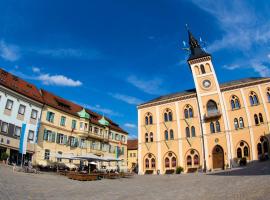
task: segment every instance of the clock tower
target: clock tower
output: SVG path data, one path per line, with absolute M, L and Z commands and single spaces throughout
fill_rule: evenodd
M 219 168 L 219 166 L 214 166 L 216 165 L 215 160 L 211 158 L 215 150 L 215 148 L 220 147 L 218 151 L 223 153 L 223 165 L 221 162 L 217 162 L 220 166 L 220 168 L 224 168 L 224 163 L 225 158 L 231 160 L 229 137 L 227 133 L 228 127 L 223 99 L 220 91 L 220 87 L 217 78 L 212 62 L 211 55 L 201 48 L 199 43 L 188 29 L 189 45 L 190 54 L 188 60 L 188 61 L 193 77 L 195 85 L 199 110 L 199 114 L 202 128 L 202 132 L 201 134 L 202 138 L 204 157 L 204 169 Z

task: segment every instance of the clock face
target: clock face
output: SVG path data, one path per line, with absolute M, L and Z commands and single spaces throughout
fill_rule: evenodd
M 203 85 L 205 88 L 209 88 L 211 86 L 211 82 L 209 80 L 205 80 L 203 81 Z

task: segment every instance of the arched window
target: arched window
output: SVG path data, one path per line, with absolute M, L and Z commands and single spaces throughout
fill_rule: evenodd
M 167 122 L 168 120 L 168 115 L 165 111 L 164 116 L 164 121 Z
M 252 91 L 249 96 L 251 106 L 256 105 L 260 104 L 259 103 L 258 97 L 256 93 Z
M 220 125 L 219 121 L 216 121 L 216 132 L 221 132 Z
M 236 131 L 239 127 L 238 120 L 236 117 L 234 120 L 234 125 Z
M 165 160 L 165 167 L 168 168 L 170 167 L 170 161 L 168 157 L 166 157 Z
M 231 100 L 231 107 L 233 111 L 235 108 L 235 104 L 234 100 Z
M 149 116 L 149 124 L 152 125 L 153 124 L 153 120 L 152 116 Z
M 152 114 L 149 112 L 148 112 L 145 117 L 145 125 L 153 124 Z
M 189 127 L 186 127 L 186 137 L 189 138 L 190 136 L 190 131 Z
M 188 109 L 184 109 L 184 115 L 186 119 L 189 118 L 189 114 Z
M 206 73 L 204 65 L 201 64 L 200 66 L 202 74 L 205 74 Z
M 169 121 L 173 121 L 173 117 L 172 112 L 169 112 Z
M 148 125 L 148 116 L 145 116 L 145 125 Z
M 171 161 L 171 165 L 172 167 L 176 167 L 176 158 L 174 157 L 172 157 Z
M 241 148 L 237 148 L 237 158 L 242 158 L 242 152 Z
M 254 114 L 254 116 L 255 124 L 258 125 L 259 124 L 259 120 L 257 114 Z
M 192 164 L 192 158 L 189 154 L 187 157 L 187 166 L 191 166 Z
M 195 137 L 196 135 L 195 131 L 195 127 L 193 125 L 191 128 L 191 133 L 192 137 Z
M 149 167 L 149 159 L 147 157 L 145 160 L 145 168 L 148 169 Z
M 193 118 L 193 109 L 191 108 L 189 108 L 189 117 L 192 118 Z
M 194 155 L 194 165 L 199 165 L 199 156 L 198 155 Z
M 244 157 L 249 157 L 249 151 L 247 146 L 245 146 L 244 149 Z
M 239 126 L 240 128 L 244 128 L 244 122 L 242 117 L 240 117 L 239 120 Z
M 240 107 L 240 103 L 239 100 L 237 96 L 233 95 L 231 99 L 231 106 L 232 110 L 237 109 L 241 108 Z
M 154 168 L 155 168 L 155 159 L 153 157 L 151 160 L 151 167 Z
M 171 110 L 167 108 L 164 113 L 164 120 L 165 122 L 169 121 L 173 121 L 173 117 L 172 112 Z
M 150 142 L 153 142 L 153 134 L 154 133 L 150 132 Z
M 170 131 L 170 140 L 174 140 L 174 134 L 172 128 Z
M 268 90 L 267 93 L 267 99 L 269 103 L 270 101 L 270 88 L 266 89 Z
M 170 140 L 169 139 L 168 132 L 169 131 L 165 130 L 164 135 L 166 141 Z
M 214 115 L 218 113 L 218 110 L 216 102 L 212 100 L 209 100 L 207 104 L 207 111 L 209 116 L 212 115 Z
M 259 113 L 259 119 L 260 123 L 261 123 L 265 122 L 263 121 L 263 117 L 261 113 Z
M 186 105 L 184 111 L 184 116 L 186 119 L 189 118 L 193 118 L 194 114 L 193 116 L 193 110 L 191 106 L 190 105 Z
M 148 137 L 148 133 L 145 133 L 145 142 L 148 143 L 149 141 Z
M 210 129 L 211 133 L 215 133 L 215 127 L 213 122 L 210 122 Z

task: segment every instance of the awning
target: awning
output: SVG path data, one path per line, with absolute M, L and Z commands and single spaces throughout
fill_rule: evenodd
M 74 158 L 82 160 L 93 161 L 106 161 L 101 157 L 99 157 L 93 154 L 86 154 L 88 155 L 76 156 Z
M 107 156 L 103 157 L 104 160 L 108 162 L 115 161 L 122 161 L 123 159 L 116 158 L 112 157 L 105 157 Z

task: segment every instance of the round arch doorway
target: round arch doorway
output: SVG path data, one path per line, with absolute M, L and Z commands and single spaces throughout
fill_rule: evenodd
M 212 153 L 213 169 L 224 169 L 224 152 L 222 147 L 218 145 L 216 145 L 213 150 Z

